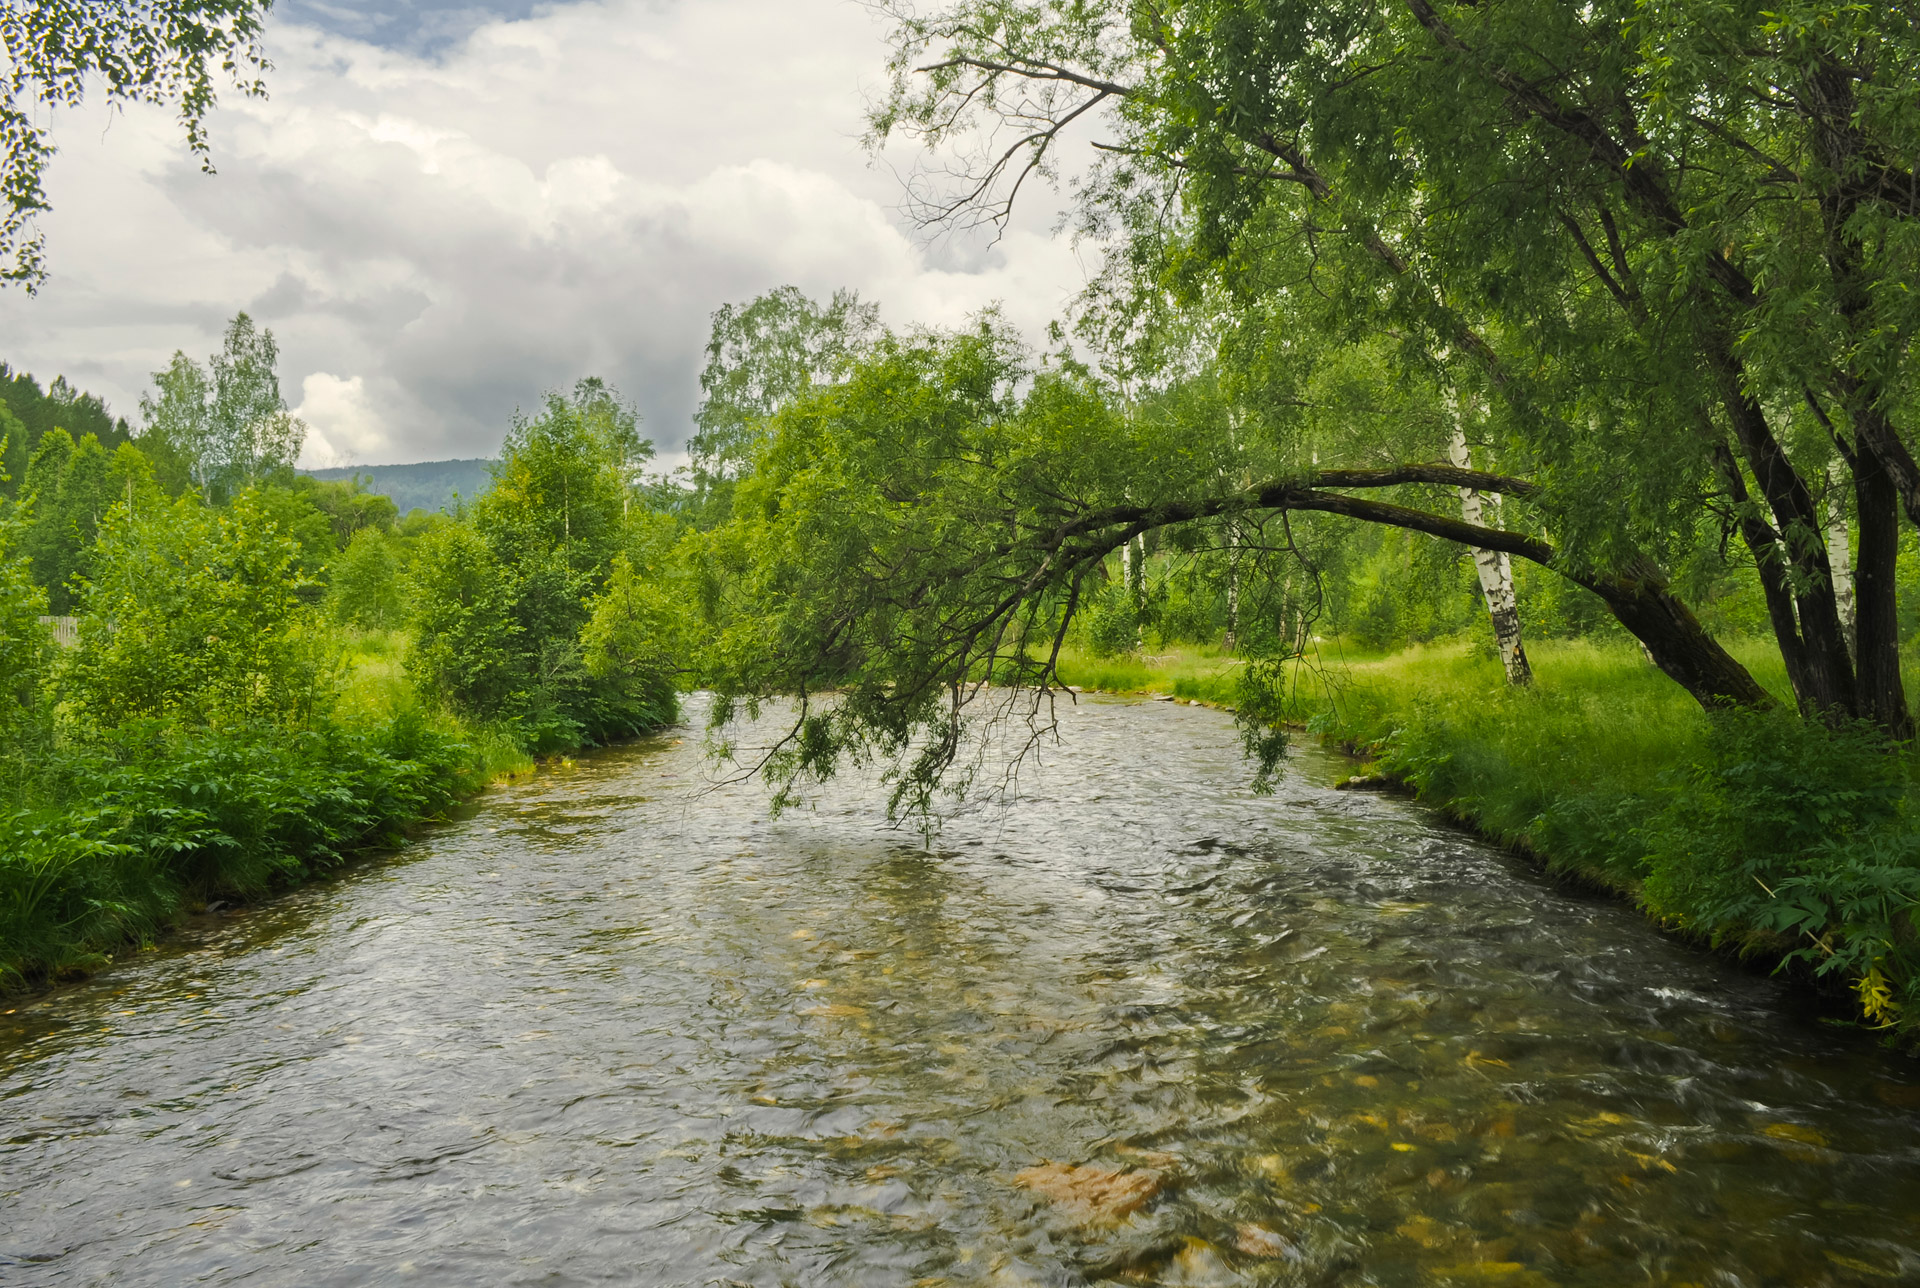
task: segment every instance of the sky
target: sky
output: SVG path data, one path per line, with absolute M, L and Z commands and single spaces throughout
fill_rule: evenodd
M 284 397 L 309 426 L 303 465 L 378 464 L 493 454 L 514 412 L 588 374 L 604 377 L 637 405 L 666 465 L 682 460 L 712 310 L 790 282 L 819 299 L 844 286 L 879 304 L 888 325 L 952 325 L 992 302 L 1036 338 L 1083 284 L 1087 272 L 1042 193 L 1001 239 L 927 235 L 902 214 L 902 172 L 917 156 L 899 149 L 875 165 L 860 143 L 865 104 L 882 87 L 886 30 L 854 0 L 605 0 L 599 3 L 282 0 L 268 21 L 269 98 L 226 96 L 210 122 L 215 176 L 202 175 L 168 111 L 86 105 L 53 118 L 58 153 L 46 183 L 54 209 L 41 218 L 52 276 L 38 294 L 0 290 L 0 357 L 48 382 L 59 373 L 138 424 L 138 397 L 176 349 L 205 361 L 236 310 L 275 332 Z

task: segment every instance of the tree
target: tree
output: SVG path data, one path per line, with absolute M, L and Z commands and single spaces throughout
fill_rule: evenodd
M 965 0 L 926 17 L 900 7 L 893 88 L 873 127 L 941 143 L 979 131 L 996 141 L 961 188 L 926 195 L 934 218 L 1003 218 L 1026 175 L 1045 170 L 1065 129 L 1100 121 L 1104 162 L 1079 202 L 1083 228 L 1121 234 L 1107 280 L 1112 300 L 1223 291 L 1243 329 L 1258 331 L 1273 303 L 1318 310 L 1318 326 L 1340 336 L 1372 330 L 1401 338 L 1405 362 L 1438 371 L 1455 391 L 1496 408 L 1500 442 L 1490 463 L 1521 487 L 1556 534 L 1552 566 L 1595 588 L 1667 671 L 1706 702 L 1767 700 L 1669 592 L 1667 566 L 1709 520 L 1740 536 L 1762 581 L 1776 638 L 1803 711 L 1839 718 L 1865 714 L 1899 737 L 1911 727 L 1899 675 L 1891 580 L 1899 509 L 1920 520 L 1920 473 L 1912 465 L 1915 197 L 1918 34 L 1899 10 L 1813 2 L 1761 10 L 1687 0 L 1572 7 L 1536 0 L 1434 5 L 1430 0 L 1204 0 L 1172 7 L 1121 0 Z M 1847 647 L 1819 513 L 1820 481 L 1836 456 L 1849 472 L 1858 534 L 1856 656 Z M 1518 534 L 1465 523 L 1456 540 L 1532 559 Z M 1348 505 L 1351 515 L 1435 532 L 1437 517 Z
M 19 516 L 0 502 L 0 755 L 10 759 L 23 753 L 31 754 L 29 731 L 40 725 L 46 710 L 41 686 L 52 659 L 54 646 L 51 634 L 38 619 L 47 609 L 45 593 L 32 577 L 28 557 L 17 548 L 22 525 Z M 9 790 L 29 766 L 0 763 Z
M 165 371 L 153 373 L 154 391 L 142 396 L 143 446 L 178 471 L 209 502 L 224 498 L 278 470 L 291 470 L 304 440 L 305 424 L 290 413 L 280 391 L 277 370 L 278 349 L 271 330 L 258 330 L 246 312 L 237 313 L 225 331 L 222 349 L 204 368 L 177 350 Z
M 493 486 L 474 506 L 468 521 L 429 531 L 416 551 L 412 571 L 415 643 L 407 662 L 422 690 L 482 719 L 511 721 L 530 748 L 542 751 L 637 733 L 664 720 L 657 684 L 622 670 L 621 658 L 643 661 L 633 647 L 633 629 L 610 618 L 601 624 L 599 652 L 590 658 L 582 638 L 617 572 L 623 580 L 616 598 L 633 605 L 632 564 L 620 562 L 633 531 L 647 516 L 635 503 L 640 463 L 651 456 L 652 445 L 638 436 L 636 413 L 599 379 L 579 381 L 571 395 L 550 394 L 537 417 L 516 416 L 493 472 Z M 635 606 L 627 615 L 645 622 L 645 613 Z
M 123 442 L 109 453 L 91 433 L 82 436 L 77 445 L 64 429 L 55 429 L 44 435 L 28 469 L 24 499 L 30 517 L 20 538 L 20 548 L 29 558 L 35 578 L 47 591 L 51 611 L 62 616 L 71 612 L 78 583 L 89 571 L 91 553 L 100 524 L 113 505 L 154 505 L 160 498 L 149 461 L 135 448 Z
M 697 428 L 688 445 L 697 471 L 712 483 L 734 479 L 748 468 L 769 417 L 803 394 L 835 378 L 849 360 L 871 343 L 878 334 L 878 308 L 860 302 L 857 293 L 839 289 L 823 307 L 789 284 L 739 306 L 727 303 L 714 313 L 701 384 L 704 398 L 693 415 Z
M 335 622 L 368 630 L 385 630 L 400 627 L 405 621 L 406 601 L 402 583 L 402 565 L 392 539 L 379 527 L 368 527 L 356 532 L 332 570 L 329 591 L 329 606 Z
M 990 324 L 957 334 L 885 338 L 837 384 L 806 396 L 775 416 L 754 472 L 741 480 L 731 521 L 711 534 L 704 558 L 715 723 L 781 693 L 799 699 L 796 721 L 760 767 L 788 790 L 803 777 L 829 777 L 844 758 L 897 758 L 895 808 L 926 810 L 939 787 L 964 783 L 975 703 L 1044 724 L 1061 645 L 1120 550 L 1151 536 L 1176 555 L 1240 568 L 1245 667 L 1237 716 L 1266 781 L 1283 749 L 1290 677 L 1307 643 L 1302 623 L 1318 610 L 1312 579 L 1293 575 L 1323 516 L 1356 519 L 1498 550 L 1535 563 L 1590 589 L 1642 637 L 1661 640 L 1681 681 L 1710 700 L 1760 705 L 1766 695 L 1657 581 L 1574 565 L 1536 535 L 1535 489 L 1513 478 L 1441 464 L 1325 468 L 1286 460 L 1287 442 L 1181 414 L 1144 414 L 1086 371 L 1039 366 Z M 1431 502 L 1460 486 L 1505 494 L 1515 528 L 1476 528 Z
M 257 724 L 300 727 L 311 719 L 324 695 L 310 611 L 302 600 L 298 542 L 278 527 L 253 493 L 244 492 L 226 510 L 210 510 L 191 497 L 137 511 L 118 504 L 105 517 L 81 596 L 80 645 L 61 661 L 58 678 L 65 717 L 77 731 L 111 730 L 131 721 L 156 719 L 176 724 L 234 727 Z
M 246 97 L 265 94 L 259 75 L 270 67 L 258 43 L 269 0 L 97 0 L 84 4 L 11 0 L 0 9 L 0 39 L 9 67 L 0 88 L 0 134 L 6 153 L 0 171 L 6 206 L 0 220 L 0 280 L 34 289 L 45 279 L 44 239 L 30 228 L 35 215 L 49 207 L 41 179 L 55 149 L 38 110 L 79 107 L 90 86 L 113 106 L 130 102 L 175 105 L 190 150 L 211 173 L 205 119 L 216 103 L 216 79 L 227 78 Z
M 105 448 L 111 449 L 131 438 L 125 419 L 112 417 L 101 398 L 75 389 L 64 376 L 58 376 L 44 391 L 31 373 L 14 371 L 9 364 L 0 361 L 0 434 L 6 435 L 4 470 L 13 476 L 10 482 L 0 481 L 0 492 L 16 491 L 23 480 L 29 460 L 45 434 L 56 428 L 65 429 L 76 442 L 91 432 Z

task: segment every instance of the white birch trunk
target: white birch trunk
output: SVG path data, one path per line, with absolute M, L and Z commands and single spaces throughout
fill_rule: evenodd
M 1829 485 L 1826 532 L 1830 573 L 1839 616 L 1850 653 L 1856 652 L 1856 602 L 1850 559 L 1850 539 L 1845 498 L 1848 481 L 1844 464 L 1837 457 L 1828 466 Z
M 1137 622 L 1143 606 L 1144 552 L 1144 539 L 1136 537 L 1125 542 L 1121 547 L 1122 565 L 1122 582 L 1126 596 L 1136 618 L 1136 648 L 1144 646 L 1144 630 Z
M 1230 523 L 1228 529 L 1229 563 L 1227 593 L 1227 611 L 1228 619 L 1225 643 L 1227 653 L 1231 656 L 1236 648 L 1239 601 L 1239 556 L 1240 535 L 1237 523 Z
M 1524 650 L 1509 556 L 1503 552 L 1471 548 L 1497 646 L 1509 683 L 1518 686 L 1530 685 L 1532 677 L 1530 666 Z M 1459 488 L 1463 519 L 1470 524 L 1483 525 L 1483 502 L 1477 489 Z M 1471 468 L 1471 460 L 1463 429 L 1456 425 L 1449 446 L 1450 459 L 1459 468 Z

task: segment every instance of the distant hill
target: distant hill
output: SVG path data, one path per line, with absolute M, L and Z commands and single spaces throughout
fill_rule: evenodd
M 455 493 L 469 504 L 490 486 L 492 460 L 475 458 L 393 465 L 370 465 L 304 470 L 300 472 L 322 480 L 370 479 L 367 490 L 390 497 L 403 516 L 415 508 L 429 511 L 452 510 Z

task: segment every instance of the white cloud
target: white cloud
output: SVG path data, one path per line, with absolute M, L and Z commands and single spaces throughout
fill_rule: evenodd
M 866 10 L 840 0 L 711 0 L 671 5 L 609 0 L 486 25 L 436 59 L 365 45 L 302 27 L 273 28 L 271 99 L 227 104 L 213 125 L 218 176 L 198 175 L 165 113 L 128 112 L 102 134 L 84 112 L 61 120 L 47 229 L 54 277 L 38 298 L 0 295 L 0 355 L 44 377 L 61 372 L 130 413 L 147 376 L 176 348 L 209 353 L 227 316 L 244 307 L 277 332 L 284 381 L 315 430 L 309 451 L 370 462 L 490 453 L 514 409 L 587 373 L 605 375 L 640 404 L 649 432 L 670 452 L 685 436 L 710 311 L 788 281 L 818 295 L 848 285 L 881 302 L 888 321 L 951 323 L 995 299 L 1036 332 L 1082 281 L 1069 246 L 1048 236 L 1045 209 L 995 247 L 936 265 L 892 211 L 900 196 L 892 173 L 868 168 L 858 144 L 863 87 L 876 81 L 884 49 Z
M 320 466 L 372 461 L 386 455 L 392 444 L 386 427 L 367 395 L 363 376 L 343 378 L 327 372 L 312 372 L 303 379 L 301 400 L 293 413 L 308 425 L 303 459 L 310 464 Z

